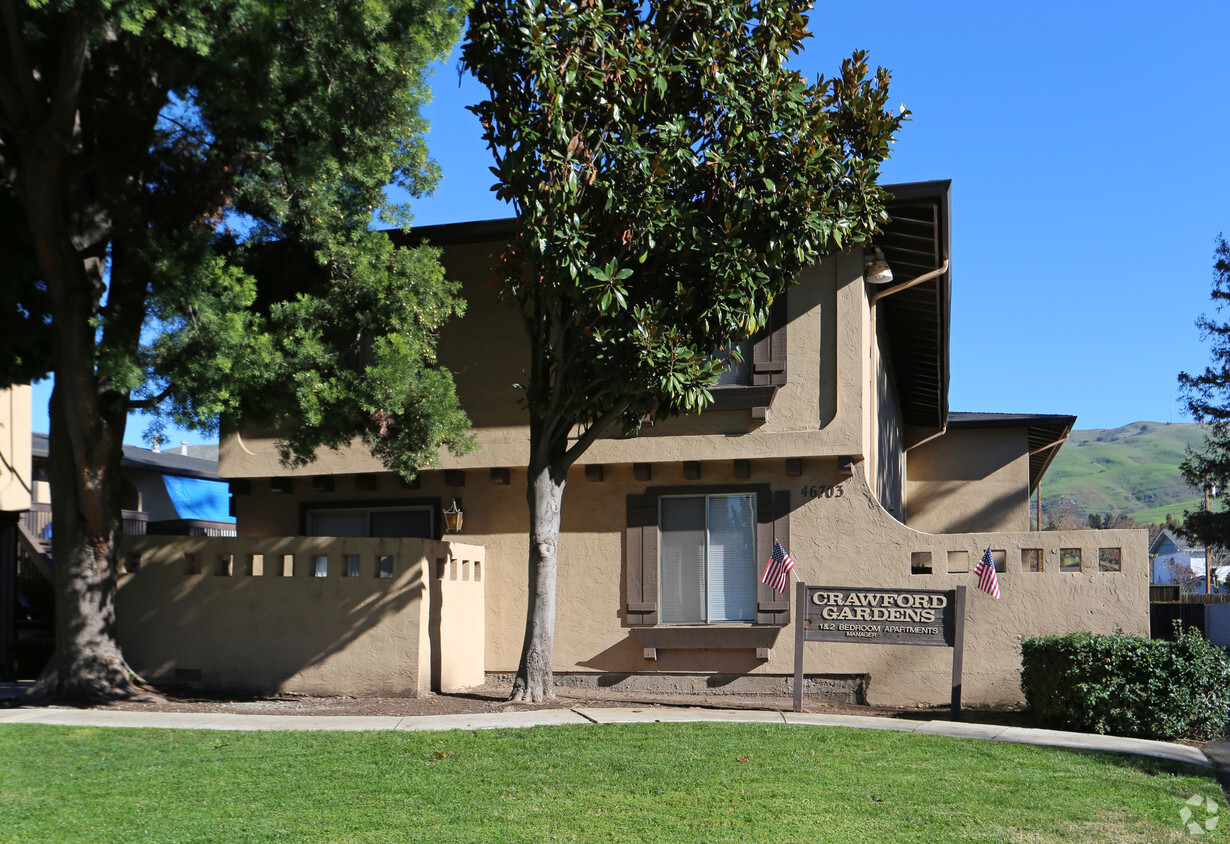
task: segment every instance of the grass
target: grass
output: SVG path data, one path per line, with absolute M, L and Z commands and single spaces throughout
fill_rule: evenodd
M 1214 799 L 1225 825 L 1200 840 L 1227 841 L 1230 813 L 1211 772 L 1147 758 L 888 732 L 770 725 L 676 724 L 559 727 L 475 732 L 403 733 L 224 732 L 79 728 L 13 724 L 0 727 L 0 840 L 7 841 L 569 841 L 824 841 L 828 842 L 1065 841 L 1148 842 L 1186 840 L 1179 814 L 1192 794 Z

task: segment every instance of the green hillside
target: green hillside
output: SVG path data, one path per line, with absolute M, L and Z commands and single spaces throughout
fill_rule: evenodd
M 1178 470 L 1188 445 L 1197 446 L 1204 440 L 1202 428 L 1194 423 L 1135 422 L 1118 428 L 1073 431 L 1067 443 L 1061 449 L 1042 480 L 1044 514 L 1058 507 L 1063 499 L 1070 500 L 1082 518 L 1089 513 L 1128 514 L 1141 523 L 1163 523 L 1168 513 L 1179 519 L 1184 509 L 1192 509 L 1201 503 L 1202 492 L 1188 487 Z

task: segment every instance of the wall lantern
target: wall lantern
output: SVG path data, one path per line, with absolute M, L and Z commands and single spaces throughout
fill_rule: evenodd
M 463 511 L 459 508 L 455 499 L 453 499 L 450 506 L 442 509 L 443 514 L 445 521 L 445 533 L 462 533 Z

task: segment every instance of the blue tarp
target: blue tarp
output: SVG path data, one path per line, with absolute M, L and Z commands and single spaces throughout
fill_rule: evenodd
M 236 519 L 229 514 L 229 484 L 225 481 L 164 475 L 163 480 L 168 494 L 177 511 L 179 518 L 234 523 Z

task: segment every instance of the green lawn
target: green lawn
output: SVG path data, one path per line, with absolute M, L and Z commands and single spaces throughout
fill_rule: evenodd
M 28 725 L 0 725 L 0 841 L 278 841 L 695 841 L 934 842 L 955 841 L 1086 842 L 1227 841 L 1230 813 L 1211 772 L 1146 758 L 887 732 L 773 725 L 655 724 L 440 733 L 259 733 L 81 728 Z M 1193 794 L 1214 799 L 1224 825 L 1195 840 L 1184 830 L 1179 815 Z M 1203 822 L 1208 810 L 1201 804 L 1194 817 Z

